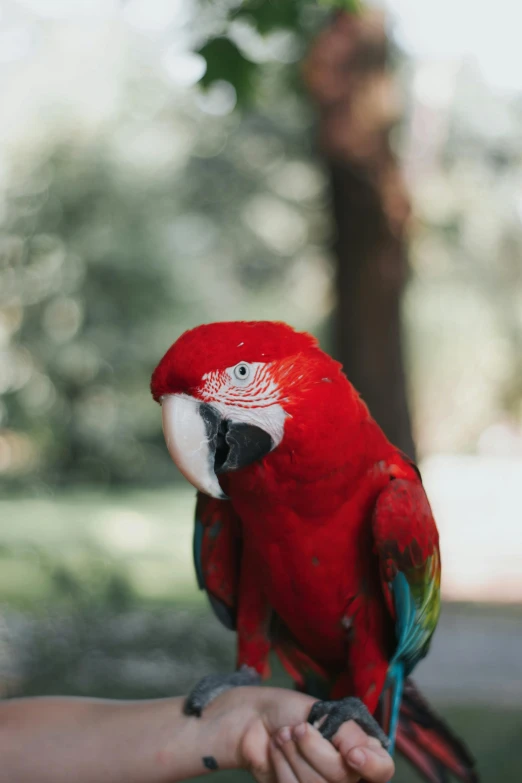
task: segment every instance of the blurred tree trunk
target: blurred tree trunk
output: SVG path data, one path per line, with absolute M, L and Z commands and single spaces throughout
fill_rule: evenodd
M 330 172 L 333 214 L 335 223 L 335 254 L 337 261 L 337 303 L 335 344 L 336 354 L 350 379 L 391 441 L 409 455 L 415 455 L 408 404 L 402 351 L 400 302 L 407 274 L 406 230 L 410 209 L 408 194 L 390 143 L 390 133 L 399 116 L 400 109 L 387 63 L 387 42 L 383 16 L 373 10 L 358 17 L 340 13 L 317 39 L 305 64 L 305 77 L 309 91 L 318 104 L 320 114 L 319 143 Z

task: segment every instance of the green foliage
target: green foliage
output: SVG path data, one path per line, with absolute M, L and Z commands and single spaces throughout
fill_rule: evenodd
M 221 79 L 228 82 L 234 86 L 238 103 L 245 105 L 252 98 L 254 86 L 254 76 L 257 72 L 257 66 L 247 58 L 229 38 L 219 36 L 208 41 L 198 52 L 205 59 L 207 67 L 205 73 L 201 79 L 201 86 L 206 87 Z
M 160 433 L 122 408 L 121 396 L 136 405 L 136 412 L 148 402 L 146 381 L 156 356 L 155 329 L 177 298 L 167 283 L 168 272 L 156 241 L 145 194 L 126 186 L 103 150 L 64 147 L 57 150 L 31 174 L 32 182 L 47 178 L 47 191 L 27 208 L 31 194 L 20 192 L 11 198 L 6 229 L 13 243 L 4 253 L 4 281 L 11 277 L 12 287 L 4 290 L 4 301 L 11 316 L 21 319 L 11 351 L 12 360 L 4 402 L 8 408 L 9 424 L 16 432 L 33 428 L 35 448 L 46 457 L 39 474 L 45 481 L 97 480 L 108 484 L 129 481 L 151 468 L 150 480 L 161 470 Z M 16 366 L 24 366 L 28 382 L 17 379 Z
M 319 6 L 331 9 L 340 9 L 356 14 L 360 9 L 360 0 L 318 0 L 285 0 L 285 2 L 272 2 L 268 0 L 244 0 L 238 7 L 230 9 L 228 13 L 221 21 L 226 34 L 209 38 L 197 52 L 206 60 L 206 70 L 200 81 L 201 86 L 206 88 L 218 80 L 228 81 L 235 88 L 238 105 L 244 106 L 254 100 L 261 70 L 266 64 L 250 59 L 248 55 L 248 46 L 239 47 L 229 35 L 234 35 L 233 24 L 239 22 L 247 25 L 264 39 L 279 31 L 290 31 L 303 42 L 309 41 L 311 35 L 316 32 L 323 19 Z
M 255 99 L 261 71 L 267 67 L 266 61 L 261 63 L 248 57 L 248 46 L 238 46 L 235 41 L 237 34 L 234 24 L 238 22 L 246 24 L 262 38 L 266 40 L 273 34 L 282 31 L 291 31 L 299 41 L 306 45 L 324 22 L 326 16 L 333 11 L 343 11 L 355 14 L 361 12 L 361 0 L 286 0 L 282 2 L 274 2 L 270 0 L 244 0 L 236 6 L 214 9 L 214 18 L 220 21 L 216 26 L 220 31 L 218 35 L 210 37 L 198 51 L 206 60 L 206 71 L 200 83 L 205 88 L 219 80 L 226 80 L 236 89 L 238 106 L 246 106 Z
M 231 19 L 245 19 L 252 23 L 261 35 L 265 35 L 279 28 L 299 30 L 301 26 L 301 19 L 303 4 L 302 0 L 288 0 L 284 2 L 270 2 L 270 0 L 245 0 L 240 6 L 231 13 Z
M 161 355 L 185 327 L 226 317 L 282 317 L 301 326 L 314 329 L 315 312 L 294 297 L 296 266 L 303 263 L 303 248 L 321 241 L 322 182 L 310 161 L 311 113 L 283 83 L 284 66 L 275 64 L 259 83 L 261 111 L 210 118 L 189 101 L 180 105 L 160 80 L 144 77 L 131 87 L 124 108 L 115 117 L 111 128 L 87 144 L 72 138 L 47 139 L 44 147 L 9 184 L 0 247 L 0 325 L 7 333 L 6 351 L 0 355 L 0 452 L 7 457 L 5 465 L 0 457 L 0 479 L 38 495 L 51 486 L 91 482 L 107 486 L 171 482 L 176 475 L 164 446 L 159 412 L 148 391 L 150 373 Z M 214 51 L 216 77 L 233 79 L 240 51 L 228 39 L 219 38 L 208 43 L 207 56 Z M 165 108 L 148 116 L 151 95 Z M 246 97 L 251 86 L 245 79 L 237 90 Z M 291 176 L 281 177 L 287 165 Z
M 362 4 L 361 0 L 319 0 L 320 4 L 331 7 L 331 8 L 343 10 L 352 13 L 359 13 L 361 10 Z
M 199 83 L 205 88 L 219 80 L 226 80 L 235 88 L 238 106 L 246 106 L 253 103 L 258 96 L 261 78 L 277 61 L 279 57 L 267 55 L 260 60 L 251 49 L 251 37 L 257 38 L 266 44 L 278 33 L 290 33 L 303 51 L 321 26 L 328 11 L 337 6 L 335 2 L 321 3 L 316 0 L 286 0 L 282 2 L 272 2 L 268 0 L 244 0 L 235 7 L 213 8 L 210 14 L 219 33 L 210 36 L 198 51 L 206 60 L 206 72 Z M 294 62 L 286 73 L 289 83 L 296 83 Z M 358 5 L 357 0 L 342 0 L 338 5 L 344 5 L 347 10 Z M 249 35 L 238 29 L 238 23 L 249 31 Z M 203 6 L 209 14 L 209 6 Z

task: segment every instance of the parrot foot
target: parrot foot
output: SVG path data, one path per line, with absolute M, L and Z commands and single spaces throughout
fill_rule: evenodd
M 351 720 L 355 721 L 369 736 L 377 738 L 386 751 L 391 743 L 389 739 L 378 723 L 359 699 L 354 697 L 348 697 L 343 699 L 334 701 L 318 701 L 313 705 L 308 718 L 308 722 L 316 726 L 325 739 L 331 740 L 337 731 L 344 722 Z M 323 723 L 317 723 L 323 718 Z
M 200 717 L 204 708 L 219 695 L 228 690 L 240 686 L 257 685 L 261 682 L 261 677 L 256 670 L 249 666 L 243 665 L 236 672 L 226 675 L 209 675 L 200 680 L 190 693 L 185 702 L 183 710 L 185 715 L 191 715 Z

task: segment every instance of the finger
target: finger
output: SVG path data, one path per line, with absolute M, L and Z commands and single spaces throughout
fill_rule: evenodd
M 324 777 L 314 769 L 303 756 L 300 752 L 295 742 L 293 741 L 290 729 L 287 727 L 278 732 L 275 737 L 275 740 L 291 768 L 296 778 L 299 783 L 324 783 Z
M 334 748 L 332 744 L 324 739 L 318 730 L 309 724 L 305 723 L 297 726 L 292 733 L 296 747 L 302 756 L 315 771 L 320 776 L 332 783 L 350 783 L 358 778 L 346 766 L 340 753 Z
M 371 749 L 377 753 L 384 756 L 388 756 L 389 755 L 385 748 L 383 748 L 382 744 L 377 738 L 373 737 L 369 737 L 366 741 L 366 745 Z
M 349 753 L 345 761 L 368 783 L 386 783 L 393 777 L 395 770 L 394 762 L 391 757 L 382 747 L 378 749 L 369 747 L 367 743 L 366 746 L 353 748 Z
M 371 739 L 368 736 L 360 726 L 352 720 L 342 724 L 332 739 L 332 743 L 345 760 L 349 752 L 355 747 L 367 745 Z
M 273 773 L 271 777 L 270 783 L 299 783 L 288 761 L 280 748 L 279 748 L 272 739 L 269 748 L 269 756 Z

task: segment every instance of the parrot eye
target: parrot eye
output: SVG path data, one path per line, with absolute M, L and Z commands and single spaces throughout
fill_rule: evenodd
M 251 369 L 249 365 L 243 362 L 235 366 L 233 371 L 235 378 L 241 381 L 245 381 L 249 378 L 251 373 Z

